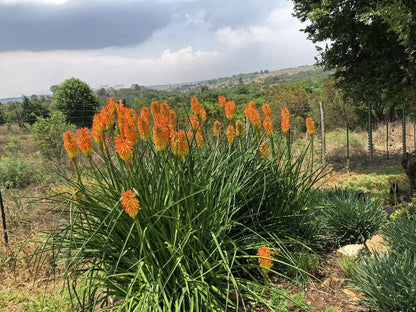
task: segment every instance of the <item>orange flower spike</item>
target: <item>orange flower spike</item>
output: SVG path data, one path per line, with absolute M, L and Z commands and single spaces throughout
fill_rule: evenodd
M 235 112 L 236 108 L 234 101 L 229 101 L 225 103 L 225 110 L 226 118 L 230 120 L 233 120 L 235 116 Z
M 132 191 L 130 190 L 126 190 L 128 191 L 123 191 L 121 194 L 121 203 L 125 211 L 130 217 L 134 219 L 137 215 L 138 211 L 140 208 L 139 201 Z
M 98 113 L 94 115 L 92 129 L 92 133 L 94 141 L 96 142 L 100 149 L 102 149 L 103 145 L 103 138 L 105 130 L 106 125 L 103 120 L 100 113 Z
M 205 109 L 201 107 L 199 111 L 199 117 L 201 121 L 201 126 L 205 124 L 207 118 L 207 114 Z
M 270 252 L 270 248 L 266 246 L 260 246 L 258 249 L 257 255 L 259 256 L 258 261 L 264 275 L 268 275 L 267 274 L 272 265 L 272 257 Z
M 217 137 L 221 135 L 221 124 L 218 120 L 214 122 L 214 127 L 213 132 L 214 130 L 214 136 L 218 136 Z
M 237 120 L 236 123 L 236 134 L 237 136 L 244 135 L 244 127 L 242 122 L 240 121 L 242 120 Z
M 128 142 L 126 138 L 120 135 L 114 139 L 116 150 L 120 157 L 124 160 L 127 165 L 129 165 L 132 157 L 133 152 L 132 151 L 132 145 Z
M 222 108 L 223 107 L 224 107 L 226 102 L 226 98 L 225 95 L 221 95 L 218 97 L 218 101 Z
M 262 106 L 262 109 L 264 117 L 267 118 L 267 117 L 271 118 L 271 109 L 269 104 L 268 103 L 264 103 Z
M 152 115 L 154 119 L 156 114 L 160 114 L 161 112 L 160 107 L 157 101 L 152 101 L 151 104 L 151 115 Z
M 91 160 L 91 157 L 93 149 L 92 138 L 91 133 L 88 128 L 84 127 L 85 128 L 78 129 L 77 132 L 77 142 L 80 149 L 88 160 Z
M 227 128 L 227 139 L 230 144 L 232 144 L 234 141 L 236 133 L 234 126 L 230 125 Z
M 160 110 L 163 116 L 169 118 L 170 118 L 170 110 L 169 106 L 167 102 L 164 102 L 160 104 Z
M 195 132 L 199 128 L 199 124 L 198 117 L 197 115 L 193 115 L 189 117 L 191 127 Z
M 73 133 L 69 131 L 68 131 L 63 134 L 64 147 L 68 154 L 70 159 L 74 161 L 76 160 L 76 158 L 78 150 L 77 143 L 75 139 L 75 137 Z
M 185 159 L 189 152 L 189 148 L 188 139 L 185 131 L 183 130 L 181 130 L 177 132 L 178 140 L 178 158 L 182 161 Z
M 156 122 L 153 126 L 153 139 L 156 149 L 156 150 L 161 151 L 165 150 L 169 142 L 169 130 L 164 124 L 160 122 Z
M 199 116 L 201 106 L 200 108 L 200 105 L 198 99 L 196 97 L 192 97 L 190 100 L 192 110 L 195 115 Z
M 251 105 L 246 105 L 244 109 L 244 114 L 248 119 L 250 115 L 250 113 L 251 107 L 249 106 Z
M 108 130 L 111 131 L 113 130 L 114 120 L 114 115 L 109 106 L 103 106 L 101 112 L 101 117 L 104 123 L 105 123 Z
M 133 146 L 137 143 L 138 139 L 138 135 L 135 124 L 133 120 L 127 120 L 124 125 L 124 131 L 126 138 L 127 141 Z
M 281 126 L 282 130 L 285 134 L 289 131 L 290 121 L 290 114 L 287 108 L 283 108 L 282 111 L 282 117 Z
M 148 124 L 150 120 L 150 113 L 148 108 L 144 106 L 141 109 L 140 115 L 143 119 L 147 120 Z
M 249 112 L 249 119 L 252 124 L 256 129 L 260 130 L 261 126 L 261 121 L 260 114 L 259 114 L 257 109 L 252 107 L 251 108 Z
M 145 141 L 149 140 L 150 134 L 149 120 L 142 116 L 139 116 L 138 119 L 138 130 L 141 138 Z
M 264 142 L 262 142 L 259 148 L 260 153 L 262 158 L 264 159 L 268 157 L 269 153 L 269 150 L 267 144 Z
M 178 154 L 178 132 L 174 130 L 173 130 L 170 135 L 169 144 L 171 151 L 173 154 L 173 155 L 177 156 Z
M 256 106 L 255 102 L 250 102 L 249 105 L 250 108 L 253 109 L 257 109 Z
M 173 128 L 176 128 L 177 126 L 177 116 L 175 112 L 176 111 L 170 110 L 169 115 L 169 119 L 171 124 Z
M 266 117 L 263 122 L 263 126 L 266 133 L 270 136 L 272 135 L 273 129 L 272 121 L 271 121 L 270 117 Z
M 201 132 L 201 129 L 198 129 L 197 133 L 195 134 L 195 138 L 197 145 L 198 148 L 202 148 L 204 144 L 204 140 Z
M 315 127 L 314 122 L 311 117 L 307 117 L 306 119 L 306 123 L 307 131 L 310 136 L 313 136 L 315 132 Z

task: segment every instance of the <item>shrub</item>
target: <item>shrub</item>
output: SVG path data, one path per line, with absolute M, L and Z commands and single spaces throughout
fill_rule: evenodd
M 393 251 L 398 254 L 402 254 L 407 250 L 409 250 L 416 254 L 416 220 L 412 219 L 410 220 L 402 218 L 398 218 L 395 222 L 388 224 L 382 228 L 381 232 L 387 243 Z
M 24 187 L 30 184 L 39 180 L 40 176 L 40 172 L 35 165 L 27 161 L 21 157 L 12 157 L 9 156 L 0 158 L 0 182 L 3 187 L 15 187 L 19 188 Z
M 63 146 L 62 141 L 62 137 L 63 133 L 69 129 L 74 127 L 67 123 L 65 117 L 62 112 L 53 112 L 50 117 L 37 117 L 36 121 L 33 126 L 34 132 L 34 140 L 42 156 L 49 160 L 53 161 L 60 162 L 66 153 Z
M 355 268 L 353 275 L 355 287 L 361 291 L 367 299 L 366 304 L 377 311 L 383 312 L 394 311 L 415 311 L 416 293 L 415 283 L 416 279 L 416 264 L 414 252 L 407 250 L 402 255 L 390 254 L 386 253 L 382 254 L 375 253 L 373 257 L 366 257 L 362 259 L 362 264 Z
M 61 176 L 72 191 L 53 196 L 63 203 L 63 211 L 70 216 L 67 223 L 48 235 L 35 254 L 40 265 L 48 251 L 53 251 L 55 264 L 62 259 L 66 264 L 65 275 L 68 279 L 68 288 L 77 299 L 82 310 L 113 309 L 132 311 L 208 311 L 247 310 L 247 301 L 259 302 L 276 311 L 264 290 L 268 272 L 285 275 L 277 270 L 260 268 L 256 252 L 260 245 L 269 245 L 273 255 L 280 242 L 277 233 L 288 232 L 287 221 L 295 225 L 308 208 L 314 184 L 319 180 L 319 170 L 312 172 L 305 160 L 306 151 L 297 159 L 291 159 L 282 139 L 266 137 L 257 126 L 250 127 L 250 136 L 212 136 L 205 127 L 189 132 L 173 130 L 172 121 L 157 112 L 158 104 L 152 103 L 153 125 L 153 135 L 150 140 L 150 128 L 146 128 L 146 122 L 152 122 L 144 113 L 140 115 L 139 133 L 135 132 L 136 112 L 120 106 L 111 97 L 108 104 L 94 120 L 92 135 L 96 144 L 94 151 L 97 157 L 91 157 L 93 146 L 90 132 L 85 129 L 77 130 L 77 138 L 70 132 L 65 132 L 65 146 L 74 164 L 77 179 Z M 80 166 L 78 160 L 84 155 L 88 162 L 86 166 Z M 301 260 L 307 268 L 311 265 L 302 254 Z M 191 100 L 193 111 L 198 108 L 196 101 Z M 202 115 L 196 119 L 201 126 L 204 122 Z M 112 120 L 113 112 L 118 114 L 118 119 Z M 223 120 L 224 124 L 232 125 L 230 121 Z
M 359 197 L 357 192 L 347 189 L 334 189 L 329 191 L 323 192 L 323 201 L 324 207 L 321 212 L 325 222 L 325 227 L 327 232 L 328 238 L 338 245 L 354 243 L 362 243 L 376 231 L 382 224 L 384 217 L 380 205 L 368 198 Z

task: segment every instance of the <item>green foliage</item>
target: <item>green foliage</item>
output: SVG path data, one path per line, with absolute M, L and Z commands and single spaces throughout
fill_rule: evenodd
M 315 0 L 311 1 L 299 0 L 294 0 L 295 15 L 303 22 L 309 21 L 304 30 L 308 35 L 309 39 L 316 43 L 330 40 L 331 44 L 318 49 L 320 56 L 318 63 L 326 69 L 336 70 L 335 76 L 346 78 L 338 82 L 349 96 L 355 100 L 355 104 L 360 105 L 360 102 L 366 105 L 370 102 L 382 110 L 385 103 L 381 101 L 383 94 L 389 94 L 391 98 L 399 95 L 403 96 L 403 78 L 413 71 L 409 69 L 414 67 L 414 59 L 412 55 L 414 48 L 407 46 L 400 41 L 399 32 L 394 31 L 395 27 L 386 22 L 386 16 L 393 16 L 392 12 L 405 11 L 414 17 L 416 13 L 411 7 L 410 2 L 394 1 L 394 6 L 391 1 L 364 1 L 354 0 L 347 3 L 336 0 L 323 1 Z M 411 27 L 406 29 L 405 35 L 415 34 L 415 30 Z M 383 3 L 384 8 L 374 15 L 379 3 Z M 414 79 L 413 85 L 409 91 L 414 93 Z
M 39 101 L 35 100 L 31 101 L 28 97 L 24 96 L 23 95 L 23 100 L 21 106 L 21 114 L 23 121 L 28 123 L 31 125 L 35 123 L 37 118 L 38 117 L 42 117 L 44 118 L 49 116 L 49 112 Z
M 282 139 L 274 136 L 270 141 L 258 130 L 251 128 L 248 137 L 236 137 L 232 145 L 224 137 L 211 137 L 211 130 L 202 127 L 205 145 L 198 149 L 191 137 L 189 143 L 190 154 L 182 161 L 166 150 L 158 152 L 152 142 L 139 141 L 133 148 L 133 157 L 124 163 L 113 147 L 112 141 L 119 132 L 106 131 L 111 141 L 97 152 L 97 158 L 83 167 L 75 163 L 77 179 L 62 176 L 69 191 L 52 197 L 63 205 L 63 212 L 70 217 L 65 223 L 47 236 L 35 254 L 39 266 L 53 249 L 53 263 L 62 261 L 66 264 L 65 276 L 68 280 L 68 288 L 82 310 L 107 309 L 116 309 L 130 311 L 206 311 L 247 310 L 247 301 L 256 302 L 276 311 L 269 292 L 264 292 L 264 283 L 268 281 L 258 264 L 257 248 L 265 244 L 273 250 L 282 247 L 280 233 L 288 237 L 299 224 L 309 205 L 322 169 L 311 171 L 307 161 L 308 147 L 297 159 L 291 159 Z M 137 216 L 132 218 L 123 209 L 120 199 L 122 192 L 131 190 L 140 205 Z M 259 140 L 268 141 L 270 154 L 262 159 L 259 149 Z M 299 255 L 299 260 L 290 266 L 294 271 L 298 262 L 309 269 L 312 265 L 305 254 Z M 272 270 L 268 273 L 285 276 L 285 272 Z M 86 286 L 78 289 L 80 283 Z
M 306 118 L 309 111 L 309 97 L 304 87 L 298 82 L 294 82 L 289 84 L 282 84 L 266 87 L 264 91 L 264 96 L 265 100 L 271 107 L 272 111 L 277 112 L 272 117 L 273 124 L 277 124 L 280 125 L 281 119 L 280 113 L 283 108 L 287 107 L 291 115 L 291 120 L 299 120 L 291 125 L 292 131 L 296 129 L 297 131 L 301 132 L 306 128 L 304 120 Z
M 40 178 L 40 171 L 36 166 L 19 155 L 12 156 L 5 156 L 0 159 L 0 186 L 5 187 L 11 188 L 12 187 L 21 188 L 26 186 L 39 180 Z
M 345 189 L 335 189 L 323 192 L 323 197 L 322 204 L 325 206 L 320 210 L 325 221 L 325 226 L 329 239 L 338 245 L 354 243 L 362 243 L 376 231 L 381 225 L 384 219 L 380 205 L 371 200 L 371 198 L 359 197 L 356 191 Z
M 50 117 L 37 117 L 36 123 L 33 126 L 34 132 L 34 136 L 33 138 L 42 156 L 51 161 L 60 162 L 62 158 L 66 153 L 63 146 L 63 141 L 62 137 L 63 133 L 69 129 L 74 128 L 66 122 L 65 116 L 60 112 L 53 112 Z
M 372 257 L 366 257 L 362 259 L 361 265 L 357 267 L 353 274 L 354 280 L 354 285 L 363 293 L 367 300 L 366 302 L 368 306 L 380 312 L 397 311 L 415 311 L 416 294 L 416 290 L 414 282 L 416 279 L 416 263 L 414 250 L 407 249 L 404 253 L 400 255 L 389 253 L 380 254 L 376 252 Z
M 404 254 L 406 250 L 412 250 L 416 253 L 416 219 L 397 218 L 393 223 L 390 223 L 383 227 L 381 232 L 383 236 L 394 253 L 399 254 Z
M 52 98 L 56 108 L 63 112 L 66 118 L 66 121 L 79 127 L 83 127 L 90 126 L 92 122 L 94 114 L 97 112 L 99 105 L 99 101 L 98 99 L 88 85 L 84 82 L 75 78 L 66 79 L 62 84 L 61 83 Z

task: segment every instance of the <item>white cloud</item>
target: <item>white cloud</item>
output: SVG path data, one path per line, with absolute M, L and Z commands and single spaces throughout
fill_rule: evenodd
M 48 93 L 51 85 L 58 84 L 71 77 L 76 77 L 86 82 L 93 88 L 97 88 L 103 85 L 124 85 L 128 87 L 133 83 L 144 85 L 171 83 L 196 80 L 206 73 L 210 78 L 215 77 L 214 69 L 221 63 L 220 53 L 216 51 L 193 51 L 192 47 L 187 47 L 176 51 L 165 50 L 159 57 L 138 59 L 113 55 L 100 55 L 96 52 L 66 51 L 31 52 L 9 52 L 0 54 L 0 70 L 3 74 L 0 78 L 1 91 L 0 98 L 12 97 L 27 94 L 25 95 Z

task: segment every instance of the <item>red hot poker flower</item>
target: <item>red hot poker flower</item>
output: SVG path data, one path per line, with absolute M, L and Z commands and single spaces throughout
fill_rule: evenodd
M 126 190 L 128 191 L 123 191 L 121 194 L 121 203 L 125 211 L 130 217 L 134 219 L 136 216 L 140 207 L 139 205 L 139 201 L 132 191 L 130 190 Z
M 235 105 L 234 101 L 229 101 L 225 103 L 225 110 L 226 118 L 230 120 L 233 120 L 235 116 L 236 105 Z
M 80 149 L 88 160 L 91 160 L 92 150 L 93 152 L 92 138 L 91 133 L 88 128 L 84 127 L 85 128 L 78 129 L 77 132 L 77 139 L 78 145 Z
M 310 136 L 313 136 L 315 132 L 315 127 L 314 122 L 311 117 L 307 117 L 306 119 L 306 123 L 307 131 Z
M 236 133 L 235 128 L 231 125 L 230 124 L 227 128 L 227 139 L 230 144 L 232 144 L 235 138 Z
M 272 259 L 270 251 L 270 248 L 266 246 L 261 246 L 258 248 L 258 252 L 257 255 L 259 256 L 258 261 L 260 266 L 262 270 L 264 275 L 266 275 L 271 267 L 272 265 Z
M 262 108 L 263 114 L 265 118 L 267 117 L 271 118 L 271 109 L 269 104 L 268 103 L 264 103 L 262 106 Z
M 68 154 L 70 158 L 70 159 L 74 161 L 76 158 L 78 149 L 74 134 L 72 132 L 68 131 L 63 134 L 64 146 L 64 147 Z

